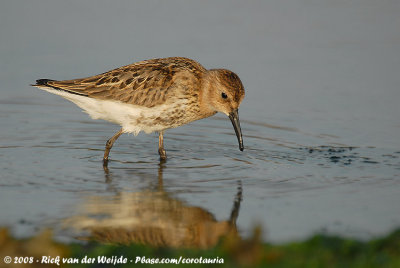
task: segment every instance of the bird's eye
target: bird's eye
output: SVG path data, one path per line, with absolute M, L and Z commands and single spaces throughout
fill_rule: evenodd
M 227 97 L 226 93 L 223 92 L 221 95 L 221 96 L 223 99 L 227 99 Z

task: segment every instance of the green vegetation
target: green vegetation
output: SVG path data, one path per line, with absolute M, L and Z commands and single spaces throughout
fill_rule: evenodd
M 85 245 L 77 244 L 65 245 L 51 241 L 51 233 L 46 233 L 27 240 L 16 240 L 10 237 L 6 230 L 0 231 L 0 261 L 6 256 L 33 256 L 39 260 L 43 255 L 52 256 L 59 256 L 63 258 L 70 258 L 71 262 L 75 258 L 80 261 L 93 259 L 91 264 L 77 263 L 70 267 L 110 267 L 110 264 L 98 264 L 98 257 L 103 256 L 112 262 L 126 258 L 127 263 L 121 266 L 126 267 L 141 267 L 140 263 L 135 263 L 137 257 L 145 257 L 144 262 L 155 262 L 158 257 L 159 262 L 164 258 L 173 258 L 178 260 L 181 256 L 187 261 L 192 258 L 197 260 L 201 257 L 203 262 L 205 258 L 220 260 L 224 259 L 224 264 L 197 264 L 198 267 L 210 266 L 215 267 L 400 267 L 400 229 L 392 233 L 386 237 L 365 242 L 324 235 L 317 235 L 305 241 L 278 245 L 260 242 L 260 232 L 257 227 L 252 238 L 244 240 L 235 235 L 229 235 L 220 241 L 216 247 L 209 249 L 187 249 L 153 248 L 148 246 L 135 244 L 127 245 L 120 245 L 102 244 L 92 241 Z M 154 264 L 145 266 L 158 267 L 177 266 L 174 264 Z M 178 267 L 188 267 L 194 265 L 181 263 Z M 42 264 L 37 266 L 33 264 L 25 267 L 47 267 Z

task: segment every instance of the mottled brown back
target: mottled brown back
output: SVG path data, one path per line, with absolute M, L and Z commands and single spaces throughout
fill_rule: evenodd
M 178 77 L 188 79 L 200 79 L 206 71 L 203 66 L 193 60 L 180 57 L 170 57 L 172 58 L 155 59 L 143 61 L 115 69 L 102 74 L 86 78 L 60 81 L 56 81 L 50 80 L 46 81 L 46 85 L 61 90 L 98 99 L 109 100 L 116 100 L 126 103 L 149 107 L 156 106 L 165 103 L 169 95 L 170 89 L 176 86 Z M 181 77 L 176 74 L 185 72 Z

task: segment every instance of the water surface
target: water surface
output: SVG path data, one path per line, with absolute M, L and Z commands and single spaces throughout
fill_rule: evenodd
M 0 10 L 1 37 L 0 138 L 0 225 L 10 227 L 16 237 L 29 236 L 44 228 L 54 228 L 56 238 L 65 241 L 95 237 L 101 241 L 115 239 L 138 241 L 154 244 L 210 246 L 222 235 L 233 231 L 246 238 L 257 223 L 263 227 L 265 240 L 279 242 L 303 238 L 317 232 L 326 232 L 365 239 L 386 233 L 400 226 L 400 156 L 399 83 L 400 57 L 399 6 L 397 1 L 336 3 L 328 1 L 281 1 L 274 3 L 229 2 L 181 5 L 179 1 L 134 3 L 122 0 L 118 5 L 73 3 L 37 1 L 34 5 L 28 0 L 22 8 L 18 2 L 9 2 Z M 105 142 L 120 128 L 107 122 L 92 120 L 72 103 L 29 86 L 37 78 L 66 79 L 91 75 L 142 59 L 168 56 L 184 56 L 196 59 L 207 68 L 226 67 L 239 74 L 246 89 L 246 97 L 239 109 L 245 149 L 240 153 L 230 121 L 225 115 L 219 115 L 165 132 L 165 146 L 169 159 L 161 165 L 158 159 L 157 134 L 122 135 L 111 151 L 109 169 L 104 171 L 101 163 Z M 147 20 L 150 11 L 154 20 Z

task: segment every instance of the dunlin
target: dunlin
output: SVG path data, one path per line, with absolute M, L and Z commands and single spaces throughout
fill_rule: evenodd
M 231 119 L 239 144 L 239 149 L 243 151 L 243 143 L 238 112 L 238 108 L 245 95 L 243 86 L 240 79 L 234 72 L 224 69 L 213 69 L 207 70 L 196 61 L 181 57 L 166 58 L 146 60 L 122 67 L 97 75 L 85 78 L 59 81 L 47 79 L 39 79 L 34 86 L 63 97 L 73 102 L 85 111 L 94 119 L 103 119 L 121 125 L 121 129 L 107 141 L 104 154 L 103 163 L 107 166 L 109 153 L 114 143 L 122 133 L 132 133 L 136 135 L 141 131 L 148 133 L 159 132 L 159 153 L 161 161 L 166 159 L 166 152 L 163 145 L 163 134 L 166 129 L 174 128 L 196 120 L 206 118 L 220 112 L 225 114 Z

